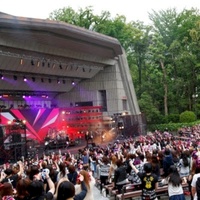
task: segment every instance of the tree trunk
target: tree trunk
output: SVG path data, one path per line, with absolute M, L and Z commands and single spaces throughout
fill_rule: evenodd
M 167 78 L 167 74 L 163 61 L 160 61 L 161 66 L 163 73 L 163 77 L 164 91 L 164 108 L 165 116 L 169 115 L 168 114 L 168 91 Z

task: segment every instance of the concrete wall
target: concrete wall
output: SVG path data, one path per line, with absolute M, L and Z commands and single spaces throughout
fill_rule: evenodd
M 106 67 L 95 76 L 93 78 L 85 80 L 76 85 L 71 91 L 58 96 L 57 100 L 60 107 L 69 107 L 71 102 L 74 106 L 76 102 L 83 102 L 92 101 L 94 106 L 98 106 L 101 105 L 101 98 L 99 94 L 99 90 L 106 90 L 107 104 L 107 112 L 103 113 L 110 116 L 116 113 L 121 113 L 126 111 L 130 114 L 136 115 L 140 114 L 139 106 L 138 105 L 132 80 L 126 58 L 126 54 L 124 54 L 116 59 L 115 65 Z M 127 110 L 123 110 L 123 100 L 127 101 Z

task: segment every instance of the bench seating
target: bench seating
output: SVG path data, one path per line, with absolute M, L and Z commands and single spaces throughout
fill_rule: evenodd
M 122 194 L 117 194 L 116 197 L 117 200 L 122 200 L 130 198 L 140 197 L 142 193 L 142 190 L 136 190 L 134 191 L 126 191 L 124 194 L 122 191 Z M 164 186 L 158 187 L 157 191 L 156 189 L 157 196 L 169 195 L 168 194 L 168 185 L 166 185 Z M 188 187 L 188 185 L 186 182 L 184 185 L 183 183 L 183 188 Z
M 140 186 L 140 184 L 134 184 L 126 183 L 128 184 L 124 185 L 123 190 L 122 188 L 124 194 L 124 190 L 126 190 L 126 192 L 131 192 L 137 190 L 139 190 Z M 113 184 L 111 188 L 110 185 L 107 189 L 109 190 L 109 194 L 110 196 L 114 196 L 116 200 L 116 195 L 118 195 L 118 190 L 116 189 L 113 190 L 112 187 L 113 189 Z
M 123 189 L 126 188 L 126 192 L 130 192 L 135 190 L 135 185 L 133 184 L 128 184 L 126 185 L 125 185 Z M 110 197 L 111 195 L 115 196 L 115 199 L 117 194 L 118 196 L 118 190 L 117 189 L 115 190 L 111 190 L 110 195 L 111 193 Z

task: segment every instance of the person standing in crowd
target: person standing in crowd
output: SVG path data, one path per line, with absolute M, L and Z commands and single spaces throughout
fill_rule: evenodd
M 111 163 L 109 173 L 109 177 L 108 178 L 110 183 L 113 182 L 114 178 L 114 174 L 116 169 L 117 169 L 116 160 L 117 162 L 117 157 L 114 155 L 112 155 L 110 159 L 111 159 Z
M 163 173 L 164 171 L 163 177 L 167 177 L 169 174 L 169 170 L 171 165 L 174 165 L 172 155 L 169 147 L 167 145 L 164 152 L 163 165 Z
M 117 169 L 115 170 L 114 177 L 114 188 L 117 188 L 119 195 L 122 191 L 122 189 L 125 184 L 127 184 L 127 174 L 126 167 L 122 161 L 123 160 L 119 159 L 116 161 Z
M 90 164 L 90 169 L 92 172 L 93 177 L 95 177 L 96 179 L 97 173 L 96 175 L 97 171 L 97 159 L 95 154 L 94 153 L 93 151 L 89 158 Z
M 13 191 L 13 187 L 11 183 L 7 182 L 6 182 L 2 184 L 0 184 L 0 199 L 3 200 L 15 200 L 14 198 Z
M 67 173 L 68 173 L 66 166 L 67 165 L 63 162 L 58 165 L 59 167 L 59 171 L 57 175 L 57 183 L 61 178 L 66 177 L 67 177 Z
M 60 181 L 58 183 L 54 197 L 55 200 L 83 200 L 85 197 L 87 192 L 87 188 L 84 181 L 84 176 L 83 176 L 80 174 L 78 178 L 78 181 L 80 181 L 81 187 L 81 192 L 79 194 L 75 195 L 75 186 L 69 181 L 65 177 L 60 179 Z
M 51 179 L 48 173 L 46 172 L 44 172 L 45 179 L 47 182 L 49 189 L 46 193 L 44 190 L 44 185 L 42 175 L 41 173 L 35 174 L 33 178 L 33 181 L 28 185 L 27 190 L 29 194 L 29 199 L 32 200 L 44 200 L 44 199 L 48 200 L 52 200 L 55 190 L 55 185 Z
M 67 175 L 69 181 L 75 185 L 77 180 L 78 174 L 74 165 L 69 165 L 68 168 L 69 173 Z
M 27 191 L 29 185 L 31 182 L 32 181 L 28 178 L 24 178 L 20 179 L 17 183 L 16 190 L 15 200 L 29 200 L 29 196 L 28 189 Z
M 158 158 L 156 154 L 153 154 L 151 158 L 152 169 L 152 173 L 156 174 L 159 180 L 160 178 L 160 167 Z
M 6 168 L 3 172 L 2 170 L 1 175 L 0 181 L 1 183 L 10 182 L 12 184 L 13 188 L 16 188 L 17 181 L 18 181 L 22 174 L 24 170 L 23 169 L 23 165 L 21 161 L 18 162 L 14 164 L 15 165 L 8 167 L 10 168 Z
M 162 180 L 162 183 L 163 185 L 168 184 L 168 190 L 169 200 L 185 200 L 185 197 L 183 192 L 182 183 L 186 183 L 186 179 L 183 179 L 181 178 L 176 166 L 175 165 L 171 165 L 169 171 L 169 176 Z
M 87 192 L 85 197 L 84 200 L 94 200 L 93 192 L 95 183 L 95 180 L 93 176 L 92 177 L 92 172 L 88 172 L 84 170 L 81 170 L 79 173 L 79 177 L 81 174 L 84 178 L 83 182 L 84 182 L 87 189 Z M 78 182 L 75 186 L 75 193 L 77 196 L 80 192 L 81 194 L 82 187 L 81 189 L 80 181 L 78 181 Z
M 144 166 L 144 172 L 141 173 L 133 164 L 131 161 L 130 164 L 132 168 L 140 178 L 142 183 L 141 182 L 142 192 L 142 200 L 148 199 L 151 200 L 155 200 L 157 199 L 156 190 L 158 187 L 158 177 L 154 174 L 152 172 L 152 167 L 151 163 L 145 163 Z
M 195 170 L 195 174 L 194 174 L 192 179 L 191 186 L 193 188 L 191 188 L 193 199 L 194 200 L 198 200 L 197 195 L 197 190 L 198 190 L 196 186 L 197 186 L 197 180 L 200 176 L 200 167 L 199 166 L 194 163 L 194 165 L 196 165 Z
M 100 191 L 102 191 L 103 187 L 103 185 L 107 185 L 108 183 L 108 179 L 110 167 L 110 162 L 108 157 L 104 156 L 103 156 L 101 161 L 99 161 L 100 169 Z
M 89 150 L 85 150 L 83 153 L 82 157 L 83 167 L 84 170 L 88 170 L 89 168 Z
M 187 179 L 190 173 L 190 157 L 189 159 L 188 155 L 186 151 L 183 151 L 181 154 L 181 156 L 179 162 L 177 166 L 179 170 L 179 173 L 181 178 L 186 177 Z

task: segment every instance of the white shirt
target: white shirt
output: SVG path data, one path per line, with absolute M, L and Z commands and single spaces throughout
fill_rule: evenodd
M 170 183 L 168 183 L 168 192 L 169 198 L 171 196 L 183 194 L 183 189 L 181 184 L 177 187 L 174 186 Z
M 200 173 L 196 174 L 194 174 L 191 185 L 192 187 L 196 188 L 196 182 L 198 177 L 200 177 Z M 197 195 L 195 192 L 194 199 L 192 200 L 197 200 Z
M 173 186 L 170 182 L 169 184 L 169 177 L 168 177 L 162 180 L 163 185 L 164 184 L 168 184 L 168 193 L 169 197 L 176 195 L 184 194 L 183 193 L 183 189 L 181 184 L 177 187 Z
M 183 159 L 180 159 L 178 166 L 180 166 L 179 171 L 180 177 L 182 177 L 180 178 L 189 176 L 190 173 L 190 169 L 189 164 L 186 168 L 183 163 Z M 189 158 L 188 161 L 190 164 Z

